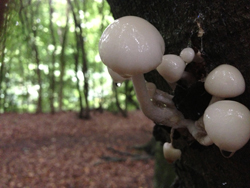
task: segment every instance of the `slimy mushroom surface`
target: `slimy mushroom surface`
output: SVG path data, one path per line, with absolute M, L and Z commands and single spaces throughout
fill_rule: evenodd
M 164 156 L 169 163 L 172 163 L 181 158 L 181 150 L 177 149 L 175 149 L 172 145 L 172 143 L 165 142 L 163 146 L 163 152 Z
M 235 97 L 241 94 L 245 91 L 245 82 L 243 77 L 241 73 L 238 69 L 233 66 L 226 64 L 224 64 L 217 67 L 209 73 L 205 81 L 205 88 L 207 92 L 214 96 L 221 98 L 228 98 Z
M 180 79 L 181 78 L 185 68 L 185 63 L 182 59 L 182 58 L 176 55 L 170 54 L 166 55 L 165 54 L 162 58 L 162 62 L 157 68 L 157 70 L 162 77 L 169 83 L 174 83 Z
M 206 110 L 204 114 L 204 123 L 205 129 L 209 137 L 214 143 L 216 145 L 222 150 L 230 152 L 234 152 L 243 147 L 248 141 L 250 137 L 250 114 L 249 110 L 245 106 L 235 101 L 223 100 L 214 103 L 209 106 Z
M 158 30 L 151 24 L 147 21 L 139 17 L 131 16 L 126 16 L 116 20 L 106 28 L 102 35 L 100 39 L 99 46 L 99 50 L 100 56 L 104 64 L 122 76 L 128 76 L 145 73 L 150 71 L 156 68 L 161 62 L 165 49 L 165 44 L 163 39 Z
M 193 49 L 191 48 L 185 48 L 181 51 L 180 56 L 183 60 L 185 63 L 189 63 L 192 62 L 195 56 L 195 53 Z

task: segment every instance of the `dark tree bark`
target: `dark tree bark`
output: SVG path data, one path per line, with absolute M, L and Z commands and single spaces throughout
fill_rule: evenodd
M 8 3 L 8 0 L 1 0 L 0 3 L 0 36 L 1 34 L 1 30 L 5 19 L 4 14 L 7 8 L 6 4 Z
M 250 109 L 250 55 L 250 4 L 248 0 L 211 1 L 207 0 L 195 1 L 189 0 L 185 1 L 157 0 L 148 0 L 144 1 L 140 0 L 129 0 L 125 1 L 117 0 L 108 0 L 114 17 L 117 18 L 128 15 L 133 15 L 141 17 L 147 20 L 151 23 L 159 30 L 163 37 L 166 45 L 165 50 L 165 54 L 179 54 L 183 48 L 190 46 L 197 51 L 201 51 L 204 62 L 201 67 L 194 63 L 195 71 L 190 65 L 187 69 L 199 80 L 205 77 L 212 69 L 221 64 L 230 64 L 238 68 L 243 75 L 246 83 L 246 89 L 243 94 L 233 99 L 245 105 Z M 250 142 L 234 154 L 234 156 L 228 159 L 223 157 L 218 148 L 214 145 L 207 147 L 202 146 L 195 142 L 189 143 L 185 138 L 183 134 L 179 138 L 174 140 L 174 146 L 182 150 L 182 155 L 181 159 L 175 163 L 176 172 L 185 187 L 209 187 L 228 187 L 232 188 L 239 187 L 250 187 Z M 167 83 L 160 77 L 155 70 L 145 75 L 146 79 L 155 83 L 160 90 L 169 91 Z M 199 37 L 199 31 L 204 31 L 203 35 Z

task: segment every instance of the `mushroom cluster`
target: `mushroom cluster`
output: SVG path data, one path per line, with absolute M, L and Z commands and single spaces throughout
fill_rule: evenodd
M 164 55 L 162 59 L 162 63 L 157 67 L 157 71 L 158 71 L 160 75 L 162 75 L 165 80 L 169 83 L 174 83 L 178 81 L 182 76 L 183 75 L 186 64 L 191 62 L 193 59 L 195 55 L 195 53 L 193 49 L 191 48 L 186 48 L 181 51 L 180 56 L 174 55 L 175 54 L 170 54 Z
M 238 102 L 230 100 L 225 100 L 223 99 L 236 97 L 242 94 L 245 90 L 245 82 L 243 77 L 241 73 L 238 69 L 233 66 L 226 64 L 222 64 L 210 72 L 207 77 L 205 81 L 205 88 L 213 97 L 211 100 L 210 104 L 205 111 L 203 117 L 203 121 L 205 130 L 207 134 L 206 137 L 209 137 L 213 143 L 219 147 L 221 151 L 231 152 L 231 156 L 238 150 L 246 144 L 250 138 L 250 112 L 248 108 L 242 104 Z
M 249 137 L 244 137 L 243 145 L 238 142 L 234 144 L 231 142 L 226 144 L 219 141 L 224 140 L 231 140 L 224 137 L 221 139 L 216 139 L 219 134 L 214 131 L 221 120 L 214 112 L 213 108 L 219 109 L 218 106 L 221 106 L 221 119 L 226 119 L 232 110 L 234 114 L 240 114 L 236 119 L 242 117 L 242 126 L 249 129 L 246 131 L 239 131 L 233 136 L 238 137 L 244 133 L 250 135 L 249 117 L 250 117 L 248 109 L 242 109 L 242 105 L 238 104 L 237 107 L 230 108 L 233 102 L 224 102 L 223 99 L 237 96 L 243 93 L 245 89 L 245 83 L 241 74 L 235 67 L 228 65 L 222 65 L 213 70 L 207 77 L 205 83 L 205 88 L 213 97 L 203 116 L 198 120 L 185 119 L 181 112 L 177 110 L 173 101 L 173 96 L 169 94 L 157 89 L 153 83 L 147 83 L 144 78 L 144 74 L 156 69 L 169 84 L 174 88 L 177 82 L 185 73 L 185 68 L 188 63 L 192 62 L 197 55 L 192 48 L 186 48 L 181 51 L 180 55 L 168 54 L 164 55 L 165 45 L 163 38 L 157 29 L 149 22 L 141 18 L 133 16 L 126 16 L 116 20 L 105 29 L 100 39 L 99 46 L 99 51 L 102 62 L 106 65 L 111 76 L 116 83 L 120 83 L 128 79 L 132 80 L 138 101 L 141 109 L 146 116 L 159 125 L 165 125 L 172 128 L 172 133 L 174 129 L 183 128 L 187 128 L 193 137 L 202 145 L 210 145 L 214 143 L 223 150 L 233 152 L 242 147 L 248 141 Z M 165 143 L 163 147 L 164 156 L 170 161 L 174 161 L 180 159 L 181 151 L 172 147 L 172 135 L 171 133 L 171 143 Z M 224 132 L 231 136 L 237 128 L 233 127 L 230 131 Z M 222 128 L 229 124 L 231 116 L 229 119 L 222 123 Z M 223 85 L 227 89 L 222 89 Z M 225 147 L 230 145 L 233 147 Z
M 143 74 L 151 71 L 157 68 L 162 62 L 165 49 L 165 43 L 159 31 L 151 24 L 147 21 L 141 18 L 133 16 L 126 16 L 116 20 L 105 29 L 100 39 L 99 46 L 99 52 L 102 62 L 109 68 L 109 72 L 116 82 L 121 82 L 125 79 L 131 79 L 133 83 L 136 94 L 140 107 L 144 114 L 158 124 L 167 125 L 171 127 L 185 127 L 189 120 L 185 119 L 179 111 L 175 109 L 172 100 L 172 96 L 167 94 L 162 95 L 157 88 L 150 93 L 147 88 Z M 158 99 L 161 98 L 161 100 L 167 102 L 167 104 L 161 106 L 161 107 L 152 102 L 152 98 Z M 183 53 L 183 57 L 187 59 L 188 53 Z M 166 108 L 166 106 L 171 106 L 171 108 Z M 183 67 L 185 64 L 182 59 Z M 172 71 L 175 69 L 172 66 Z M 176 63 L 174 59 L 173 64 Z

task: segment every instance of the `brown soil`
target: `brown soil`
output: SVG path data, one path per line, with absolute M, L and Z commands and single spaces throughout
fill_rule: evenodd
M 144 152 L 133 149 L 133 146 L 145 144 L 151 139 L 153 123 L 144 116 L 139 110 L 135 112 L 130 112 L 128 118 L 124 118 L 119 115 L 114 115 L 108 112 L 101 113 L 91 113 L 91 120 L 79 120 L 75 112 L 61 112 L 54 115 L 48 114 L 17 114 L 13 113 L 0 115 L 0 188 L 8 187 L 43 188 L 144 188 L 153 188 L 154 160 Z

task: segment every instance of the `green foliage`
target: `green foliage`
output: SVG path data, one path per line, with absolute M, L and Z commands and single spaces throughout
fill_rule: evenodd
M 80 81 L 79 85 L 83 94 L 84 79 L 81 62 L 76 67 L 75 60 L 75 55 L 77 50 L 75 33 L 80 29 L 75 26 L 70 2 L 82 28 L 88 68 L 86 74 L 88 78 L 89 94 L 88 98 L 91 108 L 98 108 L 101 102 L 102 107 L 112 110 L 116 110 L 115 101 L 112 94 L 112 83 L 105 66 L 101 62 L 98 51 L 98 45 L 99 39 L 103 31 L 113 19 L 106 1 L 100 0 L 52 0 L 52 12 L 50 12 L 49 0 L 23 0 L 13 0 L 8 5 L 9 9 L 5 16 L 6 18 L 5 24 L 1 34 L 3 35 L 0 41 L 0 68 L 2 76 L 0 78 L 0 112 L 14 111 L 17 112 L 35 112 L 37 108 L 39 95 L 41 95 L 41 106 L 43 112 L 49 112 L 51 107 L 50 105 L 51 97 L 55 98 L 53 103 L 57 111 L 60 110 L 79 110 L 79 94 L 77 91 L 77 76 Z M 125 97 L 123 93 L 118 97 L 124 108 L 125 106 Z M 55 85 L 55 89 L 51 91 L 53 78 Z M 66 35 L 65 48 L 63 47 L 64 34 Z M 128 109 L 134 109 L 133 105 L 129 105 Z M 124 91 L 125 85 L 118 89 Z M 59 108 L 60 99 L 62 103 L 61 109 Z M 50 18 L 52 18 L 52 27 L 50 24 Z M 59 93 L 62 86 L 62 95 Z M 52 35 L 54 30 L 54 42 Z M 84 56 L 81 52 L 79 57 Z

